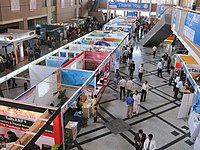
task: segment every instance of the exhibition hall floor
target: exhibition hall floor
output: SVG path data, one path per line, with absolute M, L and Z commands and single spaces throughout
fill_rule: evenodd
M 99 114 L 97 123 L 93 123 L 93 118 L 89 119 L 87 127 L 81 129 L 75 142 L 71 149 L 76 150 L 126 150 L 130 150 L 134 149 L 134 136 L 137 131 L 142 128 L 147 135 L 151 133 L 153 134 L 156 141 L 157 147 L 160 150 L 165 150 L 163 149 L 172 150 L 193 150 L 193 143 L 190 141 L 188 128 L 187 119 L 177 119 L 180 103 L 180 99 L 176 100 L 173 97 L 174 94 L 172 90 L 172 86 L 168 86 L 168 80 L 169 76 L 165 69 L 163 75 L 164 78 L 158 78 L 157 75 L 156 65 L 159 59 L 164 52 L 164 50 L 158 49 L 157 55 L 155 59 L 152 58 L 152 50 L 149 48 L 144 48 L 137 44 L 134 49 L 134 58 L 136 65 L 136 70 L 134 76 L 134 82 L 135 90 L 141 90 L 141 85 L 142 83 L 138 81 L 137 72 L 138 68 L 141 63 L 144 63 L 144 67 L 145 71 L 143 79 L 149 81 L 150 88 L 147 94 L 146 102 L 142 102 L 139 117 L 135 116 L 131 119 L 126 118 L 127 107 L 125 102 L 119 100 L 119 88 L 114 90 L 112 80 L 112 78 L 108 86 L 105 90 L 99 102 L 100 104 Z M 120 65 L 120 74 L 128 79 L 128 68 L 124 65 Z M 112 123 L 113 119 L 115 126 L 112 128 L 119 133 L 115 134 L 110 130 L 106 127 L 108 123 Z M 130 129 L 122 127 L 124 126 L 130 126 Z

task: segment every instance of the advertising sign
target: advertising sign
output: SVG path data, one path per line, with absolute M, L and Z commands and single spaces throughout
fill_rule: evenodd
M 123 9 L 134 9 L 145 10 L 149 10 L 150 6 L 150 4 L 148 3 L 141 3 L 127 2 L 110 2 L 109 4 L 109 8 L 114 9 L 120 8 Z
M 177 10 L 174 11 L 173 22 L 173 28 L 175 29 L 176 22 L 177 14 Z
M 200 14 L 193 13 L 191 12 L 187 12 L 185 22 L 183 33 L 183 34 L 198 46 L 200 47 L 200 30 L 199 26 L 200 22 Z
M 69 59 L 65 57 L 49 56 L 47 56 L 45 61 L 46 65 L 46 66 L 55 67 L 61 67 L 62 65 L 63 64 Z
M 164 11 L 165 10 L 164 5 L 158 5 L 158 11 L 157 9 L 158 17 L 159 18 L 163 15 Z
M 136 16 L 137 17 L 138 16 L 138 12 L 130 11 L 128 11 L 127 14 L 127 16 Z

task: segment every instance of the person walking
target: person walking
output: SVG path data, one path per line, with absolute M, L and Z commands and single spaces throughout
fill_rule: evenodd
M 134 138 L 135 142 L 135 146 L 136 150 L 142 150 L 144 145 L 144 143 L 146 139 L 146 135 L 143 131 L 142 129 L 139 129 L 138 133 L 136 133 Z
M 156 145 L 156 141 L 154 140 L 153 139 L 153 134 L 149 134 L 147 139 L 145 140 L 144 145 L 144 150 L 156 150 L 157 149 Z
M 141 64 L 138 70 L 139 74 L 138 75 L 140 82 L 142 81 L 142 77 L 143 77 L 144 70 L 143 66 L 145 65 Z
M 136 89 L 134 96 L 133 94 L 134 104 L 134 112 L 136 115 L 137 117 L 139 113 L 140 103 L 140 96 L 138 91 Z
M 181 78 L 180 80 L 176 85 L 174 93 L 174 98 L 176 99 L 178 95 L 180 90 L 183 86 L 183 82 Z
M 130 46 L 130 51 L 129 58 L 132 59 L 133 53 L 133 45 Z
M 130 71 L 130 77 L 134 77 L 133 76 L 135 69 L 135 64 L 133 60 L 132 61 L 129 66 L 128 70 Z
M 171 86 L 171 84 L 174 78 L 175 74 L 175 69 L 172 65 L 171 67 L 169 81 L 169 86 Z
M 126 102 L 128 107 L 127 110 L 127 115 L 126 113 L 127 117 L 128 118 L 132 118 L 133 110 L 134 98 L 133 100 L 133 95 L 131 92 L 130 96 L 127 97 Z
M 148 81 L 145 81 L 142 86 L 141 97 L 140 101 L 143 102 L 145 102 L 148 89 L 149 88 Z
M 170 73 L 171 61 L 171 57 L 169 56 L 168 55 L 167 66 L 167 71 L 169 75 Z
M 157 74 L 158 78 L 160 75 L 162 79 L 163 78 L 162 73 L 162 68 L 163 70 L 162 64 L 162 60 L 161 58 L 157 65 Z
M 180 79 L 180 76 L 178 74 L 175 78 L 174 82 L 173 91 L 175 91 L 176 86 Z
M 124 75 L 120 81 L 119 80 L 120 93 L 120 100 L 122 100 L 122 93 L 125 99 L 125 91 L 126 81 Z
M 194 10 L 195 12 L 196 8 L 196 3 L 194 1 L 192 5 L 192 10 Z
M 153 58 L 155 58 L 156 54 L 157 48 L 155 45 L 152 49 L 153 53 Z
M 114 80 L 114 88 L 117 88 L 118 82 L 119 82 L 120 74 L 118 69 L 116 69 L 115 76 L 113 82 Z
M 127 96 L 129 96 L 130 92 L 131 94 L 134 88 L 133 77 L 130 77 L 130 79 L 126 82 Z

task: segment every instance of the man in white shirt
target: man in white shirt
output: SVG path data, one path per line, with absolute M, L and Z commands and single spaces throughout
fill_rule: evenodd
M 154 59 L 156 54 L 157 48 L 156 46 L 155 46 L 152 48 L 153 52 L 153 57 Z
M 149 88 L 148 81 L 145 81 L 142 86 L 141 96 L 141 100 L 139 101 L 143 102 L 141 101 L 145 102 L 148 89 Z
M 153 135 L 151 134 L 149 134 L 147 139 L 145 140 L 144 145 L 144 150 L 156 150 L 156 142 L 157 141 L 153 140 Z
M 144 71 L 143 64 L 141 64 L 138 70 L 139 73 L 138 76 L 141 83 L 142 79 Z
M 131 78 L 126 82 L 127 96 L 129 96 L 129 95 L 134 89 L 134 84 L 132 80 L 133 80 L 133 77 L 129 77 Z
M 175 81 L 174 79 L 174 84 L 173 91 L 175 91 L 176 86 L 180 79 L 180 76 L 176 76 Z
M 120 100 L 122 100 L 122 93 L 123 91 L 123 95 L 125 99 L 125 91 L 126 81 L 124 75 L 120 81 L 119 80 L 120 93 Z
M 177 98 L 178 94 L 180 90 L 183 86 L 183 83 L 181 79 L 176 85 L 174 93 L 174 98 Z
M 157 65 L 157 74 L 158 78 L 160 74 L 161 78 L 163 78 L 162 73 L 162 61 L 161 58 Z

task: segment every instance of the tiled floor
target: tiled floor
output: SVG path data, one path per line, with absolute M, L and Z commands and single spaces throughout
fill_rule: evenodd
M 134 135 L 139 129 L 143 129 L 146 134 L 153 134 L 157 144 L 157 148 L 160 150 L 168 149 L 167 150 L 193 150 L 193 144 L 191 145 L 187 144 L 185 141 L 189 140 L 189 130 L 182 129 L 183 125 L 184 126 L 188 127 L 187 122 L 181 119 L 177 119 L 180 104 L 180 100 L 173 99 L 173 94 L 172 88 L 168 84 L 168 79 L 169 75 L 165 71 L 163 74 L 163 79 L 156 77 L 156 65 L 160 57 L 165 51 L 160 49 L 155 60 L 152 57 L 150 48 L 142 48 L 138 43 L 134 50 L 134 59 L 137 67 L 142 63 L 144 63 L 145 72 L 143 80 L 148 80 L 149 82 L 150 88 L 147 96 L 147 100 L 141 104 L 140 113 L 138 117 L 134 116 L 131 120 L 126 118 L 126 112 L 127 108 L 126 103 L 119 100 L 119 89 L 114 89 L 111 81 L 108 87 L 107 87 L 100 100 L 100 107 L 99 112 L 98 123 L 92 123 L 92 119 L 89 120 L 89 124 L 87 128 L 82 128 L 76 140 L 75 145 L 73 145 L 71 149 L 76 150 L 126 150 L 130 150 L 134 149 Z M 115 135 L 105 126 L 105 122 L 108 122 L 116 119 L 119 118 L 131 126 L 131 129 L 122 133 Z M 120 73 L 128 79 L 128 71 L 127 66 L 121 65 L 120 69 Z M 139 82 L 137 77 L 137 73 L 135 71 L 134 77 L 135 89 L 141 90 L 141 82 Z

